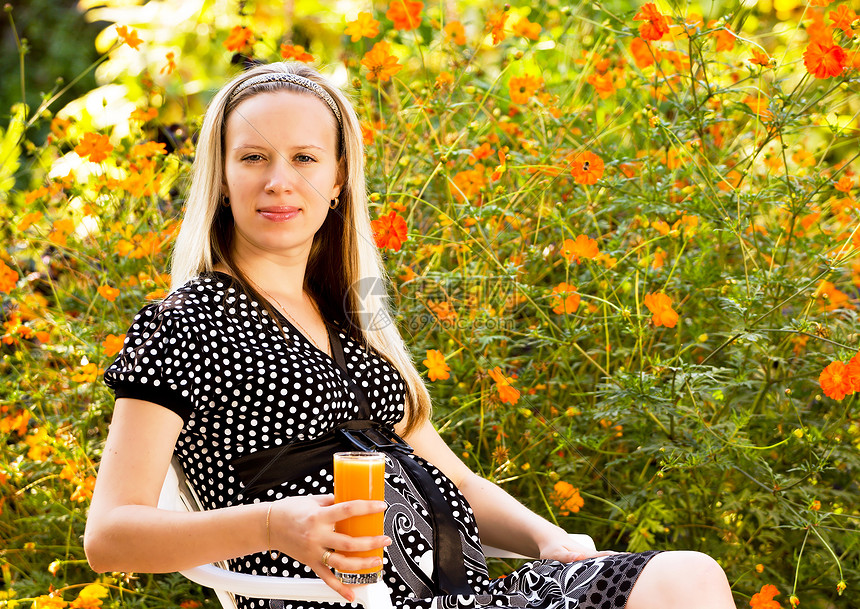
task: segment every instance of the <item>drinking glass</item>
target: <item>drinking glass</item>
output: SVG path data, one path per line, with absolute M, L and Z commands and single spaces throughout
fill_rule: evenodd
M 334 497 L 335 503 L 353 500 L 370 500 L 385 501 L 384 487 L 385 457 L 382 452 L 341 452 L 334 455 L 333 463 L 334 475 Z M 352 536 L 376 536 L 384 534 L 384 512 L 352 517 L 336 522 L 335 527 L 336 532 Z M 343 572 L 335 568 L 335 574 L 344 584 L 365 584 L 374 583 L 381 580 L 382 566 L 352 572 Z M 340 551 L 339 553 L 349 556 L 365 557 L 378 556 L 381 560 L 383 556 L 383 547 L 374 550 L 350 552 Z

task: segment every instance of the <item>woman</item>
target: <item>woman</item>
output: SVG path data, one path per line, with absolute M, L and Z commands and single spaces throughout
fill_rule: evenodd
M 166 572 L 226 559 L 235 570 L 257 574 L 317 575 L 349 601 L 355 596 L 329 569 L 354 570 L 379 566 L 379 559 L 346 557 L 343 552 L 385 547 L 384 578 L 398 607 L 463 606 L 595 607 L 727 609 L 734 606 L 724 573 L 710 557 L 691 552 L 628 554 L 592 551 L 573 545 L 565 532 L 523 507 L 500 488 L 472 473 L 444 443 L 429 421 L 430 397 L 394 325 L 378 322 L 389 318 L 383 295 L 361 293 L 355 286 L 384 277 L 369 222 L 360 127 L 348 99 L 315 71 L 301 64 L 276 64 L 256 67 L 232 80 L 214 97 L 203 122 L 186 213 L 172 259 L 173 290 L 163 302 L 146 306 L 135 318 L 122 352 L 104 375 L 118 397 L 87 522 L 85 550 L 96 571 Z M 386 536 L 351 538 L 332 531 L 336 520 L 385 510 L 385 504 L 364 500 L 333 505 L 330 463 L 305 458 L 300 448 L 361 420 L 388 437 L 395 430 L 414 450 L 399 446 L 387 469 Z M 174 451 L 207 510 L 186 515 L 155 508 L 164 475 Z M 501 580 L 488 581 L 477 529 L 485 543 L 541 558 Z M 240 599 L 240 607 L 267 607 L 262 599 Z

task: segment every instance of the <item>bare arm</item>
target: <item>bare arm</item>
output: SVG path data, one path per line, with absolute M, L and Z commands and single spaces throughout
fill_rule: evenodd
M 428 420 L 406 438 L 418 455 L 431 462 L 450 478 L 463 494 L 473 509 L 483 543 L 529 556 L 554 559 L 567 562 L 610 553 L 606 552 L 594 552 L 571 543 L 565 531 L 531 511 L 498 486 L 474 473 L 453 453 Z
M 349 588 L 341 584 L 320 560 L 327 547 L 339 550 L 364 550 L 383 546 L 391 542 L 385 537 L 352 538 L 334 533 L 333 522 L 351 516 L 377 512 L 385 507 L 377 502 L 350 502 L 334 505 L 332 496 L 308 496 L 287 498 L 273 503 L 262 503 L 191 513 L 173 512 L 156 508 L 157 501 L 182 423 L 178 415 L 158 405 L 140 400 L 118 399 L 112 420 L 87 521 L 84 544 L 89 563 L 95 571 L 169 572 L 267 550 L 270 536 L 272 546 L 307 564 L 327 583 L 350 601 L 354 595 Z M 330 561 L 338 568 L 372 568 L 375 558 L 350 558 L 340 555 Z M 267 513 L 271 506 L 270 533 L 266 526 Z

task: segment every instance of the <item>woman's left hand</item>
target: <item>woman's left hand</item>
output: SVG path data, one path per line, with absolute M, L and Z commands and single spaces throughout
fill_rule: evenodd
M 578 544 L 573 539 L 561 537 L 552 540 L 542 545 L 540 549 L 540 558 L 555 560 L 566 563 L 579 561 L 596 557 L 618 554 L 618 552 L 610 551 L 596 551 Z

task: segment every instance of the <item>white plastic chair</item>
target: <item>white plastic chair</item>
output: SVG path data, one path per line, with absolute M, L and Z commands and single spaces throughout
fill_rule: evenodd
M 250 597 L 300 601 L 313 601 L 337 603 L 345 603 L 344 599 L 318 578 L 293 578 L 244 574 L 228 570 L 222 565 L 208 564 L 180 571 L 184 577 L 203 586 L 212 588 L 224 609 L 236 609 L 235 595 Z M 167 473 L 158 504 L 160 508 L 178 511 L 197 511 L 201 509 L 199 500 L 187 481 L 180 465 L 174 459 Z M 388 586 L 383 582 L 355 587 L 356 601 L 367 609 L 393 609 Z M 495 558 L 529 558 L 521 555 L 484 545 L 485 556 Z M 586 534 L 571 534 L 572 538 L 580 545 L 594 549 L 594 541 Z

